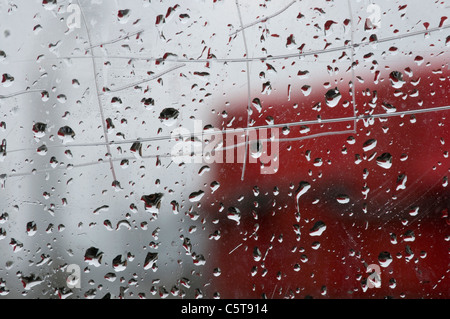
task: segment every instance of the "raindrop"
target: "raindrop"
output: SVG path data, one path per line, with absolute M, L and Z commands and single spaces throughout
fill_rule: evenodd
M 139 159 L 140 158 L 142 157 L 142 143 L 138 142 L 134 142 L 131 147 L 130 150 L 130 152 L 134 154 L 135 157 Z
M 3 139 L 1 144 L 0 145 L 0 161 L 3 162 L 6 157 L 7 152 L 6 151 L 7 142 L 6 139 Z
M 14 80 L 14 77 L 7 73 L 4 73 L 2 76 L 2 78 L 1 83 L 2 83 L 4 87 L 8 87 L 11 86 Z
M 301 90 L 304 96 L 308 96 L 310 95 L 312 91 L 312 87 L 308 85 L 303 85 L 305 86 L 302 86 Z
M 113 259 L 112 264 L 113 267 L 116 272 L 120 272 L 125 270 L 127 265 L 127 260 L 126 258 L 122 258 L 122 255 L 118 255 Z
M 109 210 L 109 206 L 108 205 L 104 205 L 102 206 L 101 206 L 97 208 L 93 211 L 94 214 L 98 214 L 102 212 L 105 212 Z
M 154 272 L 157 269 L 156 264 L 158 257 L 158 253 L 154 253 L 148 252 L 150 253 L 147 253 L 144 264 L 144 268 L 145 270 L 152 269 Z
M 47 154 L 48 150 L 47 146 L 44 144 L 42 145 L 37 148 L 37 152 L 38 154 L 43 156 Z
M 392 261 L 393 260 L 391 255 L 389 252 L 385 251 L 386 252 L 381 252 L 378 257 L 378 262 L 379 260 L 380 266 L 381 266 L 385 268 L 389 266 Z
M 112 231 L 114 230 L 110 221 L 111 220 L 104 220 L 103 225 L 104 223 L 104 225 L 108 231 Z
M 26 228 L 26 232 L 28 236 L 33 236 L 37 231 L 37 227 L 35 222 L 33 221 L 31 221 L 27 223 Z
M 257 262 L 261 260 L 262 254 L 258 247 L 255 246 L 253 252 L 253 259 Z
M 73 141 L 75 134 L 75 132 L 68 126 L 62 126 L 58 131 L 58 137 L 62 140 L 63 144 Z
M 253 158 L 257 158 L 261 157 L 263 150 L 263 145 L 262 141 L 258 140 L 251 140 L 249 146 L 250 154 Z
M 333 89 L 330 89 L 325 95 L 326 104 L 330 107 L 336 107 L 339 102 L 342 96 L 337 88 Z
M 118 222 L 116 226 L 116 230 L 120 230 L 122 228 L 126 228 L 124 229 L 130 230 L 132 228 L 130 224 L 127 220 L 122 220 Z
M 387 169 L 391 168 L 392 164 L 392 157 L 390 153 L 383 153 L 381 156 L 377 157 L 376 161 L 379 166 L 383 168 Z
M 398 176 L 397 181 L 397 185 L 396 190 L 401 190 L 406 189 L 406 185 L 407 177 L 405 174 L 402 174 Z
M 388 103 L 384 102 L 382 104 L 383 109 L 387 112 L 385 113 L 395 113 L 397 109 L 396 108 L 396 107 Z
M 13 238 L 11 238 L 10 243 L 11 247 L 12 245 L 13 251 L 14 252 L 18 252 L 22 250 L 23 248 L 23 243 L 22 243 L 19 241 Z
M 172 211 L 174 214 L 178 214 L 179 212 L 179 205 L 177 201 L 173 200 L 171 203 L 172 207 Z
M 397 71 L 392 71 L 389 76 L 391 84 L 394 88 L 400 88 L 404 85 L 405 81 L 403 79 L 403 75 L 401 72 Z
M 165 108 L 160 114 L 159 119 L 167 126 L 171 126 L 175 124 L 177 119 L 179 115 L 179 111 L 173 108 Z
M 127 23 L 130 12 L 130 10 L 128 9 L 124 9 L 122 10 L 118 10 L 118 15 L 117 13 L 118 21 L 123 24 Z
M 298 210 L 299 210 L 299 205 L 300 207 L 299 201 L 300 197 L 306 193 L 311 187 L 311 186 L 308 182 L 304 181 L 300 182 L 299 186 L 296 192 L 296 202 Z
M 153 98 L 143 98 L 141 101 L 141 103 L 143 103 L 145 108 L 150 109 L 152 105 L 153 107 L 155 103 L 155 102 Z
M 252 101 L 253 108 L 254 106 L 258 112 L 259 113 L 261 113 L 262 109 L 262 107 L 261 102 L 259 98 L 254 98 Z
M 47 124 L 39 122 L 38 122 L 34 124 L 32 129 L 34 133 L 34 137 L 37 138 L 42 138 L 44 135 L 45 137 L 45 132 L 47 125 Z
M 367 152 L 375 148 L 377 144 L 377 140 L 375 139 L 370 139 L 366 141 L 363 145 L 363 149 L 366 153 Z
M 42 283 L 43 281 L 40 277 L 36 277 L 33 273 L 32 275 L 26 277 L 22 277 L 21 279 L 23 286 L 25 290 L 29 290 L 38 285 Z
M 101 265 L 101 261 L 103 256 L 103 252 L 101 252 L 98 248 L 92 247 L 91 247 L 87 249 L 84 256 L 84 260 L 90 265 L 95 265 L 93 266 L 98 267 Z
M 326 224 L 322 221 L 317 221 L 314 225 L 310 230 L 309 236 L 321 236 L 322 234 L 326 229 Z
M 146 211 L 151 213 L 158 214 L 159 212 L 163 195 L 162 193 L 156 193 L 148 195 L 143 195 L 141 198 L 142 201 L 144 201 L 145 206 L 144 206 Z
M 404 235 L 404 239 L 402 239 L 406 242 L 413 242 L 415 240 L 415 236 L 414 231 L 410 230 L 407 230 Z
M 111 272 L 109 273 L 107 273 L 104 277 L 107 281 L 112 282 L 114 282 L 115 281 L 117 277 L 116 274 L 115 274 Z
M 342 204 L 346 204 L 350 202 L 350 199 L 348 195 L 342 194 L 340 195 L 335 199 L 339 202 L 338 203 Z

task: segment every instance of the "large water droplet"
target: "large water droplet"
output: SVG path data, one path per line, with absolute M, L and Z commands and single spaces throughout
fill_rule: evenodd
M 165 108 L 160 114 L 159 119 L 167 126 L 171 126 L 175 124 L 177 119 L 179 115 L 179 111 L 173 108 Z
M 333 89 L 331 89 L 325 94 L 326 104 L 330 107 L 336 107 L 339 102 L 342 96 L 337 88 Z
M 143 195 L 141 198 L 142 202 L 143 200 L 145 205 L 145 210 L 151 213 L 153 213 L 158 214 L 159 212 L 163 195 L 162 193 L 156 193 L 148 195 Z
M 101 265 L 101 261 L 103 256 L 103 252 L 101 252 L 98 248 L 92 247 L 91 247 L 87 249 L 85 253 L 84 260 L 90 265 L 95 265 L 93 266 L 98 267 Z
M 4 73 L 2 76 L 1 82 L 3 86 L 3 87 L 7 87 L 11 86 L 14 80 L 14 77 L 7 73 Z
M 42 138 L 44 135 L 45 137 L 45 132 L 47 125 L 47 124 L 39 122 L 38 122 L 34 124 L 32 129 L 34 133 L 34 137 L 37 138 Z
M 113 259 L 112 264 L 113 267 L 116 272 L 120 272 L 125 270 L 127 266 L 127 260 L 126 258 L 122 258 L 122 255 L 118 255 Z
M 299 201 L 300 197 L 306 193 L 311 187 L 311 186 L 308 182 L 304 181 L 301 181 L 298 188 L 296 191 L 296 202 L 298 210 L 299 210 Z
M 63 144 L 73 141 L 75 134 L 75 132 L 68 126 L 62 126 L 58 131 L 58 137 L 62 140 Z
M 375 139 L 370 139 L 366 141 L 363 145 L 363 149 L 366 153 L 367 152 L 375 148 L 377 144 L 377 140 Z
M 350 199 L 348 195 L 342 194 L 340 195 L 335 199 L 339 202 L 338 203 L 342 204 L 346 204 L 350 202 Z
M 403 75 L 401 72 L 397 71 L 392 71 L 389 76 L 391 84 L 394 88 L 400 88 L 404 85 L 405 81 L 403 79 Z
M 390 253 L 386 251 L 379 253 L 378 260 L 379 262 L 382 267 L 388 267 L 392 261 L 392 258 Z
M 192 202 L 197 202 L 201 200 L 205 193 L 203 192 L 205 191 L 200 190 L 199 191 L 193 192 L 189 195 L 189 201 Z
M 377 157 L 376 162 L 380 167 L 387 169 L 391 168 L 392 164 L 392 157 L 390 153 L 383 153 L 381 156 Z
M 150 253 L 147 253 L 144 264 L 144 270 L 153 269 L 153 271 L 156 271 L 157 267 L 156 268 L 156 264 L 158 257 L 158 253 L 154 253 L 148 252 Z
M 317 221 L 314 225 L 310 230 L 309 236 L 321 236 L 322 234 L 326 229 L 326 224 L 322 221 Z

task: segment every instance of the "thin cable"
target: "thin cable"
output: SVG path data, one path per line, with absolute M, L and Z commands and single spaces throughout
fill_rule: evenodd
M 92 49 L 96 47 L 103 46 L 116 43 L 129 38 L 135 35 L 139 35 L 139 34 L 144 32 L 146 30 L 142 29 L 128 34 L 124 36 L 119 37 L 115 39 L 100 43 L 98 44 L 92 45 L 88 48 Z
M 47 149 L 56 148 L 93 147 L 111 145 L 116 145 L 131 144 L 137 142 L 152 142 L 165 141 L 177 139 L 186 139 L 196 137 L 203 137 L 217 134 L 240 133 L 238 132 L 244 133 L 251 130 L 270 129 L 299 126 L 320 124 L 339 123 L 357 120 L 364 120 L 380 118 L 385 118 L 417 114 L 436 112 L 440 112 L 450 110 L 450 106 L 440 106 L 442 107 L 437 107 L 403 111 L 379 114 L 369 114 L 354 116 L 337 118 L 310 120 L 275 124 L 255 126 L 244 128 L 237 128 L 221 130 L 214 130 L 188 134 L 180 134 L 175 136 L 171 135 L 167 135 L 154 137 L 140 138 L 118 141 L 89 143 L 67 144 L 47 145 Z M 37 148 L 24 148 L 20 149 L 8 150 L 8 153 L 23 151 L 35 151 Z
M 399 116 L 414 114 L 443 111 L 450 110 L 450 106 L 443 107 L 438 107 L 425 109 L 396 112 L 386 114 L 364 115 L 356 116 L 357 120 L 363 120 L 373 118 L 379 118 Z M 278 142 L 289 142 L 302 140 L 333 135 L 339 135 L 353 133 L 353 130 L 349 130 L 345 131 L 336 131 L 324 132 L 311 135 L 293 138 L 285 138 L 273 140 L 265 139 L 265 141 Z M 15 177 L 20 177 L 34 175 L 53 171 L 57 169 L 69 169 L 67 166 L 65 167 L 60 167 L 30 172 L 32 173 L 24 173 L 2 174 L 0 176 L 5 176 L 6 178 Z M 146 155 L 141 157 L 142 159 L 153 158 L 163 158 L 184 157 L 187 155 L 181 155 L 177 156 L 172 154 L 160 154 L 158 155 Z M 103 161 L 95 161 L 97 162 L 92 162 L 80 164 L 70 165 L 70 168 L 76 168 L 89 166 L 106 163 Z M 355 117 L 347 117 L 345 118 L 324 120 L 320 123 L 326 122 L 329 123 L 338 122 L 335 120 L 348 121 L 354 120 Z M 248 129 L 253 129 L 276 128 L 283 124 L 273 125 L 263 126 L 241 129 L 241 131 Z M 136 159 L 135 157 L 127 157 L 125 158 L 118 158 L 114 159 L 110 158 L 109 160 L 114 162 L 118 161 Z M 238 147 L 244 145 L 241 143 L 219 149 L 217 151 Z M 195 154 L 192 156 L 198 156 L 204 154 Z M 311 122 L 309 121 L 305 121 L 302 123 Z M 225 129 L 223 133 L 228 132 Z M 92 144 L 83 146 L 92 146 Z M 185 137 L 191 137 L 191 135 L 187 136 Z M 290 123 L 297 125 L 296 123 Z M 282 125 L 286 127 L 286 124 Z M 98 145 L 104 145 L 103 143 Z M 318 124 L 317 122 L 313 124 Z M 128 143 L 132 141 L 127 141 Z M 10 153 L 14 151 L 9 151 Z
M 193 63 L 211 63 L 215 62 L 224 63 L 238 63 L 260 61 L 285 59 L 296 58 L 329 53 L 333 52 L 346 50 L 350 48 L 352 44 L 332 48 L 329 47 L 325 49 L 316 50 L 312 50 L 305 52 L 271 56 L 272 55 L 266 56 L 239 58 L 217 58 L 211 59 L 207 58 L 199 59 L 183 59 L 170 57 L 165 59 L 161 57 L 126 56 L 99 56 L 93 58 L 126 59 L 172 62 Z M 354 48 L 359 47 L 364 47 L 370 45 L 375 45 L 381 43 L 388 42 L 438 31 L 449 29 L 450 25 L 432 28 L 427 30 L 421 30 L 400 35 L 388 37 L 371 42 L 364 42 L 354 43 Z M 66 57 L 60 57 L 60 59 L 83 58 L 87 58 L 84 56 L 70 56 Z
M 246 61 L 247 84 L 247 94 L 248 98 L 247 111 L 247 124 L 246 122 L 247 127 L 246 128 L 248 129 L 250 123 L 251 105 L 251 95 L 250 76 L 249 71 L 250 73 L 249 61 Z M 240 23 L 242 29 L 242 33 L 245 50 L 246 57 L 248 58 L 249 57 L 247 43 L 241 14 L 238 0 L 236 0 L 236 5 Z M 244 160 L 241 177 L 241 180 L 244 180 L 247 159 L 248 153 L 248 141 L 249 137 L 248 134 L 248 130 L 246 130 L 245 143 L 245 151 Z
M 99 95 L 104 95 L 107 93 L 111 93 L 121 91 L 132 87 L 137 86 L 142 84 L 156 79 L 166 74 L 182 67 L 187 66 L 184 63 L 171 68 L 170 68 L 155 75 L 150 78 L 146 79 L 130 84 L 120 87 L 116 89 L 111 89 L 107 92 L 100 92 Z
M 270 19 L 277 16 L 285 11 L 297 1 L 295 0 L 294 0 L 285 7 L 273 14 L 255 21 L 251 23 L 244 26 L 243 27 L 241 23 L 241 28 L 238 29 L 230 34 L 230 36 L 233 36 L 239 32 L 243 31 L 245 29 L 255 25 L 262 22 L 265 22 Z
M 111 154 L 111 150 L 109 141 L 107 133 L 106 123 L 103 110 L 101 99 L 99 93 L 101 92 L 98 85 L 96 64 L 93 57 L 93 53 L 91 50 L 91 58 L 93 69 L 93 73 L 97 96 L 98 103 L 104 134 L 104 138 L 106 142 L 106 146 L 108 154 Z M 85 27 L 89 45 L 90 47 L 91 41 L 90 34 L 86 18 L 83 10 L 79 0 L 77 0 L 83 20 Z M 114 182 L 117 180 L 113 162 L 110 158 L 109 160 L 110 168 Z
M 356 123 L 356 116 L 357 112 L 356 107 L 356 81 L 355 72 L 354 68 L 356 67 L 354 60 L 355 52 L 354 47 L 355 49 L 354 42 L 354 27 L 353 14 L 350 0 L 348 0 L 348 7 L 350 16 L 351 30 L 351 68 L 352 82 L 352 86 L 351 90 L 352 96 L 353 111 L 355 119 L 354 122 L 354 129 L 355 133 L 357 128 Z

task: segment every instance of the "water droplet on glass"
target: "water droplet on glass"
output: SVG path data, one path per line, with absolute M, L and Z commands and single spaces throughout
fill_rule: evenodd
M 4 87 L 8 87 L 12 85 L 14 80 L 14 77 L 7 73 L 4 73 L 2 76 L 2 78 L 1 82 L 3 86 Z
M 330 89 L 325 95 L 326 104 L 330 107 L 336 107 L 339 102 L 342 96 L 337 88 L 333 89 Z
M 179 115 L 179 111 L 173 108 L 165 108 L 160 114 L 159 119 L 167 126 L 171 126 L 175 124 L 177 119 Z
M 113 269 L 117 272 L 120 272 L 125 270 L 127 266 L 127 259 L 122 257 L 122 255 L 119 255 L 115 257 L 112 262 Z
M 339 202 L 338 203 L 342 204 L 346 204 L 350 202 L 350 199 L 348 195 L 342 194 L 340 195 L 335 199 Z
M 308 182 L 304 181 L 301 181 L 298 188 L 296 191 L 296 200 L 297 208 L 299 209 L 300 204 L 299 201 L 300 197 L 306 193 L 311 187 L 311 186 Z
M 367 152 L 375 148 L 377 144 L 377 140 L 375 139 L 371 139 L 367 140 L 363 145 L 363 148 L 364 152 Z
M 381 156 L 377 157 L 376 162 L 380 167 L 387 169 L 391 168 L 392 164 L 392 157 L 390 153 L 383 153 Z
M 75 134 L 75 132 L 68 126 L 62 126 L 58 131 L 58 137 L 62 140 L 63 144 L 65 144 L 73 141 Z
M 238 208 L 234 207 L 230 207 L 228 210 L 227 217 L 228 219 L 233 220 L 239 225 L 240 224 L 241 214 L 240 210 Z
M 158 253 L 154 253 L 148 252 L 150 253 L 147 253 L 144 264 L 144 268 L 145 270 L 152 269 L 154 272 L 157 269 L 156 264 L 158 257 Z
M 101 252 L 98 248 L 92 247 L 91 247 L 87 249 L 84 256 L 84 260 L 90 265 L 94 265 L 92 266 L 98 267 L 101 265 L 101 261 L 103 256 L 103 252 Z
M 391 84 L 394 88 L 400 88 L 404 85 L 405 81 L 403 79 L 403 75 L 401 72 L 397 71 L 392 71 L 389 76 Z
M 383 252 L 381 252 L 378 257 L 378 260 L 380 264 L 380 266 L 384 267 L 388 267 L 392 261 L 393 260 L 391 254 L 389 252 L 385 251 Z
M 41 138 L 45 136 L 45 132 L 46 130 L 47 124 L 40 122 L 38 122 L 34 124 L 32 129 L 34 133 L 34 137 L 37 138 Z
M 189 201 L 192 202 L 197 202 L 201 200 L 205 193 L 203 192 L 205 191 L 200 190 L 199 191 L 193 192 L 189 195 Z
M 309 236 L 321 236 L 322 234 L 326 229 L 326 224 L 322 221 L 317 221 L 314 225 L 310 230 Z
M 161 203 L 163 197 L 163 193 L 156 193 L 148 195 L 143 195 L 141 198 L 142 201 L 144 201 L 144 206 L 146 211 L 154 214 L 158 214 L 160 209 Z

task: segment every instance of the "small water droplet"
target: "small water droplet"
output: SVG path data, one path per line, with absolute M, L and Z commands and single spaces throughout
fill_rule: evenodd
M 205 193 L 203 192 L 205 191 L 200 190 L 199 191 L 193 192 L 189 195 L 189 201 L 192 202 L 197 202 L 201 200 Z
M 171 126 L 175 124 L 177 119 L 179 115 L 179 111 L 173 108 L 165 108 L 160 114 L 159 119 L 167 126 Z
M 65 144 L 73 141 L 74 139 L 75 133 L 70 126 L 62 126 L 58 131 L 58 137 L 62 140 L 63 144 Z

